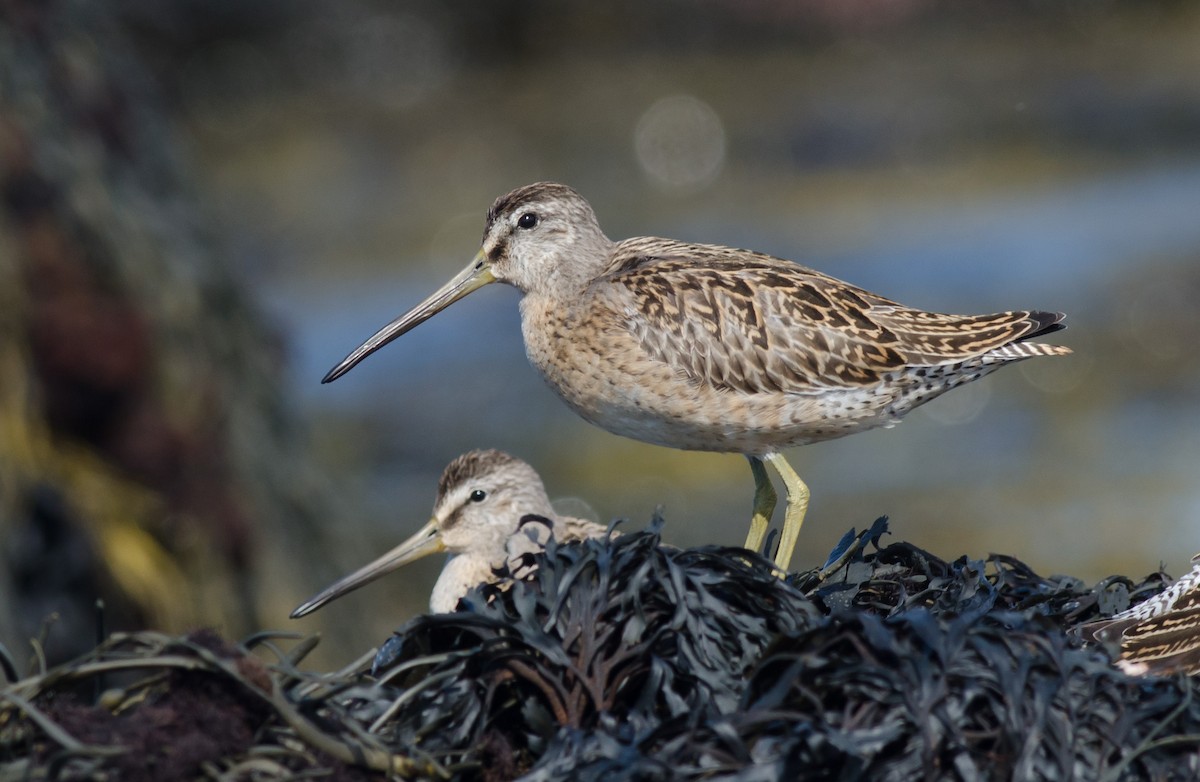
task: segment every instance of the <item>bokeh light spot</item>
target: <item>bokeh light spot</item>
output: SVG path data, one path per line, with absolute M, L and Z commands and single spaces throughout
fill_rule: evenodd
M 970 383 L 954 390 L 918 409 L 932 420 L 940 424 L 950 426 L 965 424 L 979 416 L 987 406 L 992 396 L 991 386 L 986 383 Z
M 667 190 L 690 190 L 700 188 L 712 182 L 721 170 L 726 155 L 726 137 L 723 123 L 714 109 L 706 103 L 692 96 L 677 95 L 659 99 L 639 118 L 634 134 L 634 147 L 639 164 L 652 181 Z

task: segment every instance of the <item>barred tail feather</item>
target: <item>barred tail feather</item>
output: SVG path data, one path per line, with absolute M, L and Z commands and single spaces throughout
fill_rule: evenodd
M 984 360 L 1012 361 L 1041 356 L 1059 356 L 1068 355 L 1074 352 L 1068 347 L 1064 346 L 1030 342 L 1016 342 L 996 348 L 984 355 Z
M 1066 314 L 1058 312 L 1030 311 L 1025 314 L 1026 331 L 1012 341 L 988 351 L 982 357 L 986 363 L 1015 361 L 1027 358 L 1043 356 L 1058 356 L 1071 354 L 1073 350 L 1064 346 L 1032 342 L 1028 340 L 1065 329 L 1066 325 L 1062 323 Z

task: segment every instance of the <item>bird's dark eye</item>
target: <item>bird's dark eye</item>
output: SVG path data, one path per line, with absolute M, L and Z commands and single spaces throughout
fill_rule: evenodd
M 516 223 L 520 228 L 528 230 L 534 228 L 537 224 L 539 220 L 538 215 L 532 212 L 528 212 L 521 215 Z
M 481 502 L 487 497 L 487 493 L 483 490 L 475 489 L 471 494 L 469 498 L 471 502 Z

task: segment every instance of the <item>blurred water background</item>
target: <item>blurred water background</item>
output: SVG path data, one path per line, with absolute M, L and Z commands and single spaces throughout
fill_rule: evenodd
M 440 469 L 456 454 L 476 446 L 508 449 L 540 469 L 552 497 L 581 498 L 601 522 L 621 517 L 640 528 L 662 504 L 669 542 L 741 544 L 751 504 L 752 476 L 740 456 L 684 453 L 624 440 L 578 420 L 543 384 L 522 353 L 516 291 L 493 285 L 392 344 L 331 386 L 318 379 L 349 350 L 461 269 L 476 249 L 492 199 L 518 185 L 549 179 L 571 184 L 590 200 L 610 238 L 649 234 L 752 248 L 796 260 L 913 306 L 956 313 L 1035 308 L 1067 311 L 1069 330 L 1053 337 L 1076 350 L 1069 359 L 1030 361 L 947 395 L 910 415 L 902 425 L 787 453 L 814 495 L 794 566 L 816 565 L 844 531 L 887 513 L 896 535 L 945 557 L 1011 553 L 1039 569 L 1095 579 L 1113 572 L 1183 571 L 1200 538 L 1200 6 L 1184 2 L 941 3 L 930 0 L 712 0 L 696 3 L 423 2 L 171 3 L 125 0 L 121 23 L 159 82 L 174 138 L 194 174 L 201 212 L 227 263 L 282 336 L 284 383 L 300 440 L 332 498 L 320 545 L 321 568 L 299 574 L 272 596 L 265 624 L 284 626 L 286 609 L 338 574 L 399 542 L 428 518 Z M 332 611 L 362 618 L 360 642 L 371 643 L 423 606 L 441 561 L 417 564 L 296 624 L 324 628 Z

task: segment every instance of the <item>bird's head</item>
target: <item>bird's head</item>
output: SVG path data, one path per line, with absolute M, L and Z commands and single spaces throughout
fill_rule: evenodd
M 506 543 L 519 532 L 522 520 L 530 516 L 554 520 L 554 513 L 540 477 L 528 464 L 503 452 L 494 450 L 475 450 L 459 456 L 447 466 L 442 475 L 432 517 L 420 530 L 389 552 L 331 585 L 295 609 L 291 618 L 302 617 L 341 596 L 361 587 L 406 564 L 434 553 L 446 552 L 482 558 L 495 567 L 504 566 L 507 556 Z
M 606 265 L 612 245 L 600 228 L 592 208 L 582 196 L 565 185 L 543 182 L 521 187 L 497 199 L 489 211 L 480 250 L 466 267 L 426 299 L 382 328 L 333 368 L 321 382 L 328 383 L 342 376 L 369 355 L 475 290 L 496 281 L 507 283 L 526 293 L 545 292 L 569 295 L 579 290 Z

